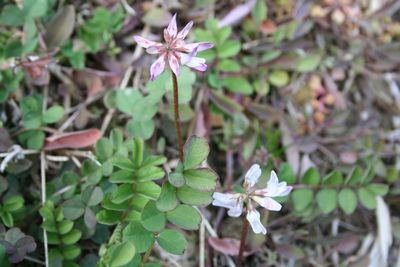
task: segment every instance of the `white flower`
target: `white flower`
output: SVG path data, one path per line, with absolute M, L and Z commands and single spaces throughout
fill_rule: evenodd
M 243 206 L 243 202 L 241 199 L 241 194 L 234 194 L 214 192 L 213 197 L 214 199 L 212 203 L 214 206 L 218 206 L 223 207 L 229 209 L 228 211 L 228 215 L 232 217 L 239 217 L 242 213 Z
M 253 231 L 257 234 L 261 233 L 265 235 L 267 232 L 266 228 L 263 226 L 260 220 L 260 214 L 257 210 L 253 209 L 251 210 L 249 210 L 246 216 L 246 218 L 249 222 L 251 226 Z
M 245 180 L 243 185 L 246 193 L 238 193 L 234 194 L 230 193 L 223 193 L 215 192 L 213 195 L 214 200 L 212 204 L 215 206 L 223 207 L 228 209 L 228 215 L 232 217 L 238 217 L 242 214 L 243 208 L 243 204 L 246 203 L 247 214 L 246 217 L 255 233 L 261 233 L 266 234 L 266 230 L 260 221 L 260 215 L 258 211 L 252 208 L 252 201 L 253 201 L 268 210 L 277 211 L 281 210 L 282 205 L 272 198 L 275 197 L 287 196 L 293 188 L 291 186 L 287 186 L 287 182 L 279 182 L 278 178 L 274 170 L 272 171 L 266 188 L 262 189 L 256 189 L 254 188 L 262 174 L 260 166 L 258 164 L 254 164 L 247 172 L 245 176 Z

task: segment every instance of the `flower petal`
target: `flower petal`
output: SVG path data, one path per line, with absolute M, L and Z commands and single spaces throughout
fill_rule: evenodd
M 184 39 L 186 37 L 193 25 L 193 21 L 191 21 L 177 34 L 177 38 L 180 39 Z
M 189 66 L 189 67 L 199 71 L 201 71 L 203 72 L 207 70 L 207 65 L 204 63 L 206 59 L 197 57 L 192 57 L 189 62 L 186 62 L 185 65 Z
M 252 199 L 265 209 L 273 211 L 280 211 L 282 207 L 282 205 L 273 199 L 268 197 L 266 197 L 252 196 Z
M 171 20 L 167 28 L 167 33 L 168 31 L 169 36 L 174 37 L 176 36 L 177 32 L 177 31 L 176 15 L 175 13 Z
M 223 207 L 229 209 L 228 214 L 230 216 L 234 217 L 238 217 L 241 215 L 243 206 L 243 202 L 241 201 L 239 197 L 241 195 L 235 194 L 223 193 L 215 192 L 212 197 L 214 198 L 212 204 L 215 206 Z
M 164 48 L 165 47 L 161 44 L 157 44 L 155 45 L 149 46 L 146 50 L 147 53 L 152 54 L 159 54 L 163 52 Z
M 176 56 L 172 54 L 169 54 L 168 59 L 171 70 L 174 72 L 176 76 L 179 76 L 180 70 L 179 62 Z
M 292 187 L 291 186 L 287 186 L 287 183 L 285 182 L 279 182 L 277 175 L 275 172 L 276 171 L 271 171 L 270 179 L 267 184 L 267 190 L 268 196 L 273 197 L 281 196 L 285 196 L 289 194 L 292 189 Z
M 258 211 L 256 210 L 251 210 L 247 212 L 246 218 L 249 222 L 251 226 L 253 231 L 257 234 L 261 233 L 265 235 L 267 232 L 267 230 L 265 228 L 261 223 L 260 219 L 260 215 Z
M 245 176 L 245 182 L 247 182 L 248 183 L 250 187 L 253 187 L 258 181 L 262 173 L 260 166 L 257 164 L 253 164 L 252 166 L 247 172 Z
M 151 80 L 153 80 L 164 71 L 165 67 L 165 57 L 166 56 L 162 55 L 151 65 L 150 72 L 151 76 Z
M 214 45 L 212 43 L 208 42 L 197 42 L 199 43 L 195 43 L 185 44 L 181 46 L 187 51 L 190 52 L 194 49 L 197 48 L 197 52 L 199 52 L 204 51 L 213 47 Z
M 133 37 L 135 38 L 134 39 L 137 43 L 139 45 L 144 48 L 149 48 L 150 46 L 161 45 L 163 44 L 159 43 L 158 43 L 147 39 L 137 35 Z

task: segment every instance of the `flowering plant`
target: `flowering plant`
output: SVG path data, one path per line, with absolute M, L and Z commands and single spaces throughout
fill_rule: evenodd
M 165 44 L 149 40 L 140 36 L 134 36 L 135 41 L 142 47 L 145 48 L 147 53 L 152 54 L 160 54 L 159 58 L 152 64 L 150 70 L 151 80 L 153 80 L 165 70 L 166 61 L 175 75 L 179 77 L 180 69 L 180 64 L 185 65 L 199 71 L 206 71 L 207 67 L 205 63 L 205 59 L 203 58 L 196 57 L 197 52 L 203 51 L 213 47 L 213 43 L 206 42 L 190 43 L 186 44 L 184 40 L 188 34 L 193 25 L 191 20 L 181 31 L 177 32 L 176 13 L 172 18 L 168 26 L 164 31 L 164 36 Z
M 254 232 L 266 234 L 267 232 L 265 228 L 260 221 L 260 213 L 254 208 L 254 204 L 257 204 L 268 210 L 275 211 L 281 210 L 282 205 L 272 198 L 275 197 L 287 196 L 293 188 L 291 186 L 287 186 L 286 182 L 279 182 L 278 178 L 274 170 L 271 173 L 270 178 L 266 187 L 262 189 L 258 189 L 254 186 L 257 184 L 262 173 L 260 166 L 258 164 L 254 164 L 247 172 L 245 176 L 245 180 L 243 186 L 246 192 L 242 193 L 223 193 L 215 192 L 213 195 L 213 205 L 223 207 L 228 209 L 228 215 L 232 217 L 239 217 L 243 211 L 243 206 L 245 206 L 247 213 L 246 218 L 250 224 Z

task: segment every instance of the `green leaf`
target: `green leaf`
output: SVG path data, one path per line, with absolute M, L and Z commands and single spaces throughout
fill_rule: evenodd
M 243 77 L 230 76 L 225 78 L 222 81 L 222 85 L 232 92 L 237 93 L 239 93 L 245 95 L 251 95 L 253 92 L 253 88 L 249 81 Z
M 20 196 L 12 196 L 4 200 L 3 207 L 3 211 L 8 212 L 13 212 L 18 210 L 22 208 L 24 203 L 24 199 Z
M 155 200 L 158 198 L 161 191 L 161 188 L 156 183 L 152 182 L 144 182 L 142 183 L 138 183 L 136 189 L 136 193 L 140 194 L 150 199 L 154 199 Z
M 112 143 L 109 139 L 105 138 L 101 138 L 96 144 L 96 155 L 98 159 L 102 162 L 103 162 L 112 156 L 113 152 L 113 147 Z
M 163 211 L 163 212 L 172 210 L 176 208 L 178 204 L 178 200 L 176 194 L 175 189 L 169 182 L 165 182 L 162 187 L 160 195 L 156 202 L 156 206 L 158 210 Z
M 133 146 L 134 144 L 133 151 L 133 162 L 136 167 L 139 167 L 143 162 L 144 147 L 144 143 L 143 139 L 138 138 L 134 138 L 133 141 Z
M 97 186 L 96 187 L 92 186 L 87 186 L 82 193 L 82 201 L 89 207 L 98 205 L 103 200 L 104 196 L 104 194 L 101 188 Z
M 113 192 L 112 197 L 112 202 L 119 204 L 131 198 L 134 194 L 133 189 L 131 184 L 122 184 Z
M 305 188 L 303 189 L 298 189 L 296 190 L 291 194 L 293 202 L 294 208 L 297 211 L 302 211 L 306 209 L 311 203 L 313 198 L 313 191 L 310 189 Z
M 62 253 L 64 257 L 64 260 L 72 260 L 76 258 L 80 255 L 81 251 L 82 250 L 78 247 L 74 245 L 70 246 L 66 246 L 62 248 Z
M 114 157 L 112 160 L 112 164 L 117 167 L 121 168 L 123 170 L 131 171 L 135 171 L 136 169 L 135 165 L 133 163 L 130 159 L 126 158 L 125 158 L 118 156 L 119 157 Z
M 317 169 L 313 167 L 311 167 L 305 172 L 302 178 L 302 183 L 309 185 L 318 185 L 320 182 L 320 175 Z
M 264 21 L 267 17 L 267 12 L 268 12 L 266 3 L 262 0 L 257 0 L 257 1 L 252 11 L 252 16 L 254 20 L 256 25 L 260 25 L 262 21 Z
M 341 172 L 337 171 L 334 171 L 324 177 L 323 182 L 323 184 L 328 185 L 339 185 L 343 184 L 343 178 Z
M 183 186 L 183 187 L 177 189 L 177 195 L 179 200 L 186 204 L 193 205 L 198 205 L 198 206 L 211 204 L 212 200 L 212 192 L 204 192 L 198 191 L 187 186 Z
M 64 115 L 64 108 L 58 105 L 55 105 L 50 108 L 44 113 L 42 117 L 43 121 L 44 122 L 48 124 L 54 123 L 60 120 Z
M 146 251 L 150 248 L 153 243 L 154 239 L 154 234 L 143 227 L 140 222 L 136 221 L 132 221 L 124 228 L 123 233 L 123 241 L 131 241 L 135 246 L 137 254 L 138 253 L 142 253 Z
M 357 199 L 356 195 L 353 190 L 348 188 L 344 188 L 339 192 L 338 199 L 340 208 L 348 215 L 353 213 L 356 208 L 357 204 Z
M 64 202 L 62 206 L 62 212 L 65 218 L 69 220 L 75 220 L 82 216 L 84 212 L 85 208 L 85 207 L 81 200 L 77 199 L 78 198 L 74 198 Z
M 172 254 L 177 255 L 182 255 L 184 252 L 186 248 L 187 244 L 185 237 L 182 233 L 175 230 L 173 230 L 167 229 L 160 233 L 159 238 L 158 236 L 157 242 L 163 249 Z
M 373 193 L 378 196 L 383 196 L 387 194 L 389 190 L 389 186 L 385 184 L 382 184 L 374 183 L 372 184 L 366 185 L 365 188 Z
M 48 5 L 47 0 L 24 0 L 24 12 L 26 17 L 31 18 L 40 17 L 46 14 Z
M 268 77 L 268 81 L 273 85 L 277 87 L 283 87 L 287 85 L 289 83 L 290 79 L 290 78 L 287 72 L 280 70 L 275 70 L 271 72 Z
M 0 216 L 5 226 L 9 227 L 13 227 L 14 225 L 14 220 L 12 214 L 8 212 L 0 212 Z
M 3 7 L 3 9 L 1 15 L 0 14 L 1 22 L 6 26 L 19 26 L 24 24 L 25 20 L 25 18 L 22 10 L 20 9 L 15 5 L 7 5 Z
M 120 217 L 122 213 L 118 211 L 110 210 L 101 210 L 100 212 L 96 214 L 96 219 L 99 223 L 107 225 L 114 225 L 120 222 Z
M 142 138 L 147 141 L 153 134 L 155 128 L 155 124 L 153 120 L 147 120 L 143 121 L 133 119 L 129 121 L 127 125 L 127 129 L 130 135 Z
M 111 176 L 109 181 L 112 183 L 134 183 L 134 173 L 131 171 L 124 170 L 120 170 L 115 172 L 114 172 Z
M 223 59 L 225 60 L 221 60 L 218 64 L 218 69 L 225 72 L 236 72 L 240 71 L 241 67 L 239 63 L 233 60 L 227 59 Z
M 61 237 L 62 243 L 66 245 L 72 245 L 79 241 L 79 238 L 80 240 L 82 234 L 79 230 L 75 229 L 73 229 L 73 230 L 66 234 Z
M 317 68 L 321 61 L 322 57 L 320 54 L 312 54 L 299 59 L 296 63 L 295 69 L 300 72 L 309 72 L 313 71 Z
M 364 188 L 359 188 L 357 192 L 360 201 L 363 206 L 368 209 L 374 209 L 376 206 L 376 195 L 372 192 L 366 188 L 362 187 Z
M 363 172 L 360 166 L 355 166 L 349 174 L 346 179 L 345 184 L 354 185 L 358 184 L 362 179 L 363 177 Z
M 220 58 L 225 58 L 232 57 L 236 55 L 240 52 L 241 46 L 240 42 L 233 40 L 229 40 L 217 46 L 218 56 Z
M 180 205 L 175 209 L 171 211 L 167 212 L 167 219 L 172 223 L 180 227 L 181 228 L 188 230 L 197 230 L 199 227 L 201 220 L 201 216 L 197 210 L 192 207 L 188 205 L 183 204 L 181 205 Z
M 165 214 L 161 212 L 157 209 L 154 201 L 149 201 L 144 208 L 142 212 L 141 223 L 144 228 L 152 232 L 159 232 L 165 228 L 166 221 L 165 216 Z
M 175 171 L 168 174 L 168 181 L 175 187 L 180 187 L 184 186 L 186 182 L 184 177 L 183 174 L 183 173 Z
M 60 222 L 57 227 L 58 228 L 58 232 L 62 235 L 64 235 L 71 231 L 73 227 L 74 223 L 72 221 L 66 220 L 64 220 Z M 47 222 L 46 220 L 45 223 Z
M 45 136 L 44 132 L 37 130 L 32 131 L 26 132 L 29 133 L 29 137 L 27 143 L 27 147 L 34 150 L 40 150 L 43 146 L 45 138 Z
M 329 213 L 331 212 L 336 208 L 337 204 L 337 191 L 334 189 L 321 189 L 316 195 L 316 199 L 319 207 L 323 213 Z
M 294 173 L 292 168 L 289 163 L 285 162 L 280 165 L 279 173 L 278 176 L 281 181 L 284 181 L 288 183 L 289 184 L 294 184 L 296 181 L 296 177 Z
M 206 159 L 208 155 L 210 150 L 208 144 L 204 138 L 195 136 L 191 136 L 185 144 L 184 149 L 184 159 L 183 163 L 184 167 L 185 170 L 193 168 L 197 166 L 202 163 Z
M 117 267 L 122 266 L 129 263 L 134 257 L 136 252 L 135 253 L 135 248 L 134 244 L 130 241 L 126 241 L 119 244 L 113 245 L 109 250 L 109 266 L 112 267 Z
M 186 185 L 194 189 L 196 189 L 200 191 L 210 191 L 215 189 L 218 176 L 212 169 L 206 168 L 200 168 L 198 169 L 193 169 L 185 170 L 183 173 L 184 178 L 185 176 Z
M 165 174 L 163 170 L 161 168 L 153 166 L 144 166 L 137 171 L 136 175 L 139 182 L 143 182 L 150 181 L 162 178 Z

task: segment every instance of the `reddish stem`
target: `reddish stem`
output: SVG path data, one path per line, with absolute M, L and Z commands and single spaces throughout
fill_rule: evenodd
M 181 129 L 180 124 L 179 105 L 178 86 L 177 78 L 175 74 L 171 71 L 173 84 L 174 105 L 175 125 L 178 143 L 179 149 L 179 158 L 182 162 L 183 160 L 183 142 Z
M 249 223 L 244 215 L 243 220 L 243 224 L 241 236 L 240 243 L 239 254 L 238 254 L 236 266 L 239 267 L 243 266 L 242 265 L 244 250 L 247 237 L 249 225 Z

